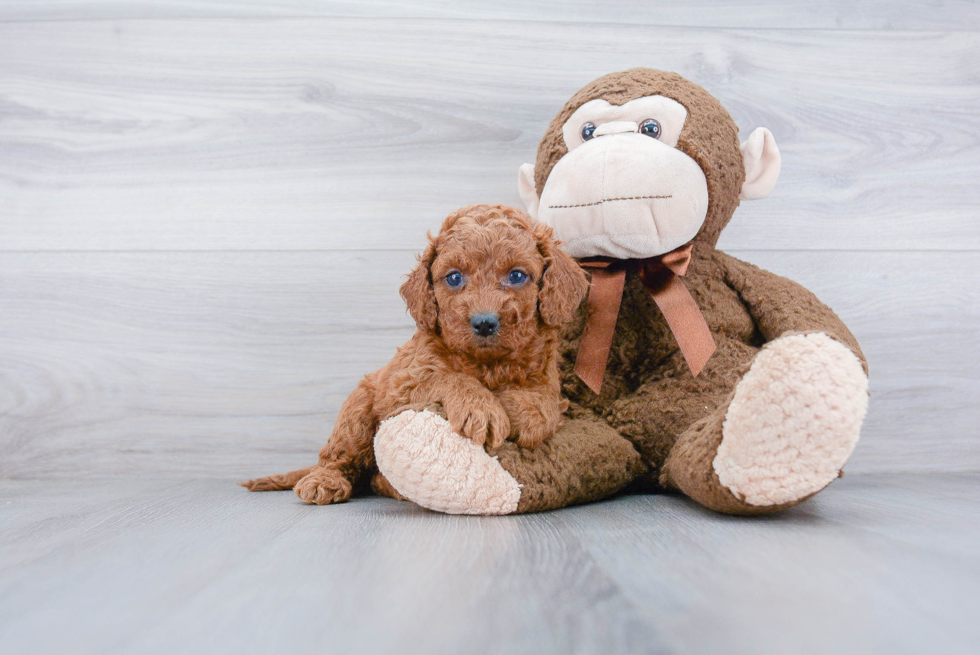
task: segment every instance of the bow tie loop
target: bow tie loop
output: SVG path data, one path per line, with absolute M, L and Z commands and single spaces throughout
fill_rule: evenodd
M 662 312 L 693 375 L 698 375 L 716 348 L 712 335 L 699 308 L 680 277 L 686 275 L 692 258 L 693 246 L 692 242 L 663 255 L 639 261 L 638 273 L 644 286 Z M 586 323 L 581 340 L 575 368 L 576 373 L 595 394 L 600 392 L 621 303 L 626 275 L 626 266 L 624 260 L 583 260 L 579 265 L 592 270 L 592 282 L 588 298 Z

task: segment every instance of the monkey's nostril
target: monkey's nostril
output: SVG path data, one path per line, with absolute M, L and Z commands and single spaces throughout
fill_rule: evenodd
M 500 325 L 498 315 L 491 313 L 485 313 L 481 314 L 477 314 L 471 317 L 470 325 L 473 330 L 478 336 L 485 337 L 493 336 L 498 332 Z

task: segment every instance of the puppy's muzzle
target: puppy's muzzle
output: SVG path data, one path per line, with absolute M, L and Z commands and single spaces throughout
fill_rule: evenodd
M 499 317 L 494 313 L 480 313 L 472 316 L 470 322 L 471 327 L 476 335 L 483 337 L 491 337 L 498 333 L 500 326 Z

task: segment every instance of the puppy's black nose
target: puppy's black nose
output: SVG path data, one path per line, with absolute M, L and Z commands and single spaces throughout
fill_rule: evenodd
M 476 334 L 482 337 L 489 337 L 494 335 L 498 332 L 500 325 L 498 316 L 493 313 L 483 313 L 474 315 L 471 319 L 470 323 L 473 330 Z

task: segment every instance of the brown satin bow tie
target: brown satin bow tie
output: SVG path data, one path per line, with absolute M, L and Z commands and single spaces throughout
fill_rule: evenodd
M 680 277 L 685 275 L 692 256 L 693 242 L 660 256 L 638 261 L 641 281 L 662 312 L 693 375 L 698 375 L 716 348 L 712 335 L 699 308 Z M 584 260 L 579 264 L 592 271 L 592 280 L 588 299 L 586 322 L 577 357 L 575 371 L 588 387 L 598 394 L 602 383 L 625 285 L 626 271 L 625 261 Z

